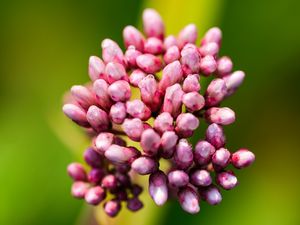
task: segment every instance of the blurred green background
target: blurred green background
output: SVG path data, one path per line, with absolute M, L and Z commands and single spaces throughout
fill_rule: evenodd
M 95 224 L 95 219 L 87 206 L 69 196 L 71 182 L 66 173 L 66 165 L 77 158 L 71 150 L 82 149 L 85 145 L 76 128 L 61 114 L 62 95 L 71 85 L 87 82 L 87 62 L 90 55 L 100 55 L 100 43 L 106 36 L 121 43 L 121 30 L 126 24 L 140 25 L 141 11 L 146 7 L 154 7 L 161 13 L 166 22 L 168 33 L 178 32 L 181 27 L 188 23 L 193 22 L 197 24 L 202 35 L 207 28 L 217 25 L 221 27 L 224 35 L 222 53 L 231 56 L 237 69 L 246 70 L 247 77 L 241 89 L 225 103 L 237 112 L 237 123 L 226 128 L 229 149 L 235 150 L 240 147 L 249 147 L 257 156 L 256 162 L 252 167 L 239 172 L 240 184 L 237 188 L 229 192 L 225 192 L 222 204 L 216 207 L 208 206 L 205 202 L 201 206 L 201 213 L 195 216 L 184 213 L 176 202 L 172 201 L 159 209 L 150 201 L 145 204 L 152 209 L 146 209 L 136 214 L 148 221 L 141 222 L 124 220 L 117 224 L 154 224 L 167 225 L 171 224 L 266 225 L 300 225 L 300 184 L 299 173 L 300 143 L 299 120 L 300 100 L 300 26 L 300 1 L 294 0 L 276 1 L 230 0 L 190 0 L 166 1 L 152 0 L 71 1 L 65 0 L 33 1 L 12 0 L 0 2 L 0 126 L 0 225 Z

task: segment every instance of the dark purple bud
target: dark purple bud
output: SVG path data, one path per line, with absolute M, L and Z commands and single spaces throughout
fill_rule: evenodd
M 96 168 L 101 167 L 102 163 L 102 159 L 101 155 L 92 148 L 87 148 L 86 151 L 85 150 L 83 157 L 84 155 L 84 160 L 85 160 L 87 164 L 94 168 Z
M 117 200 L 111 200 L 107 202 L 104 205 L 104 210 L 107 215 L 111 217 L 115 217 L 119 212 L 121 208 L 121 205 L 119 201 Z
M 200 141 L 196 144 L 194 154 L 194 159 L 195 163 L 202 166 L 207 164 L 210 162 L 211 158 L 215 151 L 215 147 L 208 142 L 206 141 Z
M 218 149 L 219 148 L 223 147 L 225 145 L 225 141 L 226 141 L 223 129 L 220 125 L 217 125 L 216 123 L 212 123 L 214 124 L 209 125 L 206 131 L 206 140 L 211 143 L 214 147 Z
M 85 196 L 85 195 L 89 189 L 89 184 L 81 181 L 77 181 L 72 184 L 71 193 L 73 197 L 78 198 L 84 198 Z
M 130 210 L 134 212 L 139 210 L 143 207 L 143 203 L 137 198 L 136 197 L 129 199 L 127 202 L 127 208 Z
M 201 195 L 206 202 L 211 205 L 215 205 L 219 204 L 222 200 L 222 196 L 218 188 L 214 186 L 211 186 L 206 189 L 202 191 L 201 190 Z
M 103 169 L 101 168 L 93 168 L 88 174 L 88 180 L 90 183 L 97 184 L 100 182 L 101 182 L 102 179 L 105 175 L 105 173 Z
M 177 168 L 182 169 L 187 169 L 192 165 L 193 161 L 193 154 L 192 147 L 188 142 L 186 139 L 180 139 L 176 147 L 176 150 L 173 158 Z
M 204 187 L 208 186 L 212 183 L 212 179 L 209 172 L 206 170 L 197 170 L 193 172 L 192 171 L 191 178 L 191 183 L 196 186 L 200 186 Z
M 128 195 L 126 191 L 127 190 L 120 190 L 115 194 L 118 200 L 121 201 L 126 201 L 128 199 Z
M 141 140 L 140 144 L 143 150 L 146 154 L 151 156 L 156 155 L 160 145 L 160 138 L 159 134 L 158 134 L 152 129 L 147 129 L 142 133 L 141 138 Z
M 193 132 L 199 125 L 199 120 L 197 117 L 190 113 L 183 113 L 179 115 L 176 120 L 176 125 L 175 130 L 179 136 L 184 137 L 191 137 L 193 133 Z
M 168 197 L 167 177 L 162 171 L 157 171 L 157 172 L 150 175 L 149 180 L 149 193 L 152 198 L 157 205 L 162 205 L 167 201 Z
M 68 165 L 67 171 L 70 177 L 75 181 L 86 181 L 87 177 L 86 172 L 83 166 L 79 163 L 72 163 Z
M 235 120 L 235 115 L 234 111 L 227 107 L 220 108 L 216 107 L 211 107 L 205 112 L 205 116 L 206 120 L 210 123 L 216 123 L 222 125 L 228 125 L 234 122 Z
M 200 211 L 199 198 L 199 197 L 195 190 L 190 187 L 185 187 L 185 188 L 179 191 L 178 196 L 179 201 L 181 206 L 183 210 L 191 214 L 195 214 L 199 212 Z
M 109 189 L 116 189 L 117 187 L 118 182 L 116 176 L 115 176 L 111 174 L 110 174 L 108 175 L 107 175 L 103 178 L 101 182 L 102 186 L 103 187 Z
M 133 186 L 132 184 L 131 190 L 131 194 L 132 192 L 133 196 L 137 197 L 138 196 L 142 193 L 143 189 L 140 185 L 136 184 L 134 184 Z
M 225 148 L 221 148 L 217 150 L 216 150 L 213 156 L 212 157 L 212 163 L 213 163 L 215 167 L 216 165 L 218 169 L 223 168 L 224 168 L 229 164 L 230 160 L 231 153 L 226 149 Z
M 116 173 L 115 174 L 115 175 L 120 185 L 124 187 L 129 187 L 131 185 L 131 181 L 129 175 L 127 174 L 125 174 L 118 172 Z
M 126 164 L 132 162 L 135 158 L 139 156 L 140 152 L 136 149 L 133 147 L 123 147 L 118 145 L 112 144 L 105 152 L 105 157 L 113 163 L 118 164 Z
M 65 104 L 63 107 L 63 111 L 66 116 L 68 117 L 74 122 L 81 126 L 85 127 L 89 127 L 90 126 L 86 118 L 86 112 L 80 107 L 76 105 L 72 104 Z
M 144 175 L 148 174 L 152 174 L 153 172 L 157 171 L 158 167 L 158 162 L 153 159 L 149 157 L 145 156 L 141 156 L 133 161 L 131 165 L 132 169 L 139 174 Z
M 161 150 L 161 156 L 166 159 L 168 159 L 172 157 L 175 151 L 177 142 L 178 141 L 178 137 L 174 131 L 168 131 L 164 132 L 161 138 L 161 140 L 160 144 L 162 149 Z
M 224 171 L 226 172 L 222 172 L 218 174 L 217 175 L 216 180 L 219 185 L 226 190 L 229 190 L 234 188 L 238 183 L 237 177 L 232 173 L 234 172 L 228 171 Z
M 231 161 L 231 162 L 233 165 L 235 167 L 239 169 L 244 168 L 249 166 L 253 163 L 255 159 L 255 155 L 250 151 L 247 149 L 241 149 L 232 154 Z
M 85 195 L 85 201 L 89 204 L 93 205 L 97 205 L 106 198 L 106 193 L 104 189 L 99 186 L 95 186 L 90 188 Z
M 182 170 L 176 170 L 169 172 L 168 177 L 169 184 L 173 187 L 178 188 L 178 187 L 182 187 L 186 186 L 189 182 L 189 177 L 187 173 L 186 173 Z
M 87 119 L 91 126 L 98 132 L 107 130 L 109 126 L 109 121 L 107 113 L 103 110 L 94 105 L 90 106 L 87 112 Z
M 222 79 L 217 78 L 217 79 L 212 80 L 207 89 L 205 94 L 206 106 L 214 106 L 220 103 L 224 98 L 227 93 L 227 88 L 224 80 Z

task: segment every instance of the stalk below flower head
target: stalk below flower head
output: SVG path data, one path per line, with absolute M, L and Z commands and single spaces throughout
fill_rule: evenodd
M 90 168 L 88 172 L 81 163 L 71 163 L 68 167 L 68 174 L 74 181 L 71 192 L 74 197 L 84 199 L 88 204 L 95 205 L 102 204 L 107 216 L 115 217 L 124 205 L 131 211 L 139 211 L 144 205 L 138 198 L 143 188 L 135 183 L 132 174 L 149 175 L 149 193 L 154 202 L 161 207 L 171 196 L 177 198 L 183 210 L 194 215 L 200 211 L 200 202 L 204 201 L 214 206 L 222 201 L 221 189 L 230 190 L 238 184 L 238 180 L 232 171 L 226 168 L 231 164 L 238 169 L 249 166 L 255 161 L 255 155 L 247 149 L 243 148 L 233 153 L 226 147 L 226 140 L 223 127 L 232 124 L 237 116 L 231 108 L 221 106 L 223 100 L 235 93 L 244 80 L 245 75 L 244 71 L 233 71 L 233 63 L 227 55 L 219 57 L 222 35 L 221 29 L 214 27 L 209 29 L 202 38 L 200 46 L 196 44 L 198 37 L 197 27 L 193 24 L 189 24 L 176 35 L 166 36 L 164 24 L 160 15 L 153 9 L 145 9 L 143 13 L 143 33 L 131 25 L 123 29 L 125 49 L 124 53 L 117 43 L 109 39 L 102 40 L 102 57 L 90 56 L 88 71 L 91 81 L 88 85 L 76 85 L 71 88 L 70 96 L 63 106 L 63 112 L 73 121 L 87 131 L 91 138 L 91 144 L 84 154 L 85 161 Z M 204 136 L 193 146 L 188 139 L 194 135 L 199 126 L 203 126 L 206 122 L 208 126 Z M 213 77 L 206 90 L 201 88 L 200 81 L 209 76 Z M 159 167 L 162 158 L 170 162 L 170 168 L 164 171 Z M 130 146 L 130 142 L 139 142 L 140 149 Z M 134 99 L 134 89 L 139 89 L 139 95 Z

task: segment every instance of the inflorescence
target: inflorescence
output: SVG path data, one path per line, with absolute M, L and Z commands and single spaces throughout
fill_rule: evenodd
M 237 176 L 226 167 L 231 164 L 238 169 L 246 167 L 253 163 L 255 155 L 247 149 L 240 149 L 232 154 L 225 146 L 226 142 L 223 127 L 235 122 L 235 113 L 231 108 L 219 106 L 222 101 L 234 93 L 244 80 L 245 75 L 243 71 L 232 71 L 233 64 L 230 58 L 226 56 L 219 57 L 218 53 L 221 45 L 222 34 L 219 28 L 215 27 L 208 30 L 201 41 L 200 47 L 196 46 L 197 28 L 193 23 L 183 28 L 176 37 L 172 35 L 165 37 L 165 27 L 160 15 L 154 9 L 146 9 L 143 13 L 143 21 L 144 35 L 132 26 L 124 27 L 123 36 L 126 49 L 124 54 L 116 42 L 106 39 L 102 41 L 102 59 L 92 55 L 89 60 L 89 75 L 92 82 L 86 85 L 76 85 L 71 88 L 71 94 L 62 108 L 68 117 L 87 131 L 91 138 L 91 146 L 84 152 L 84 159 L 91 168 L 88 173 L 81 163 L 71 163 L 68 167 L 68 173 L 74 181 L 72 188 L 72 195 L 77 198 L 84 198 L 87 203 L 97 205 L 103 202 L 104 210 L 111 217 L 116 216 L 121 208 L 121 202 L 126 202 L 128 210 L 136 211 L 142 208 L 144 204 L 138 199 L 143 187 L 133 183 L 134 174 L 149 175 L 149 193 L 157 205 L 163 205 L 171 195 L 176 196 L 184 211 L 194 214 L 200 211 L 200 199 L 212 205 L 220 204 L 222 198 L 219 187 L 228 190 L 234 188 L 238 183 Z M 192 137 L 200 122 L 199 120 L 205 121 L 209 124 L 204 138 L 193 147 L 188 138 Z M 200 78 L 214 76 L 205 91 L 201 90 Z M 171 163 L 168 171 L 161 171 L 159 162 L 162 158 Z M 128 146 L 124 137 L 136 142 L 138 147 Z M 139 94 L 133 99 L 133 90 Z

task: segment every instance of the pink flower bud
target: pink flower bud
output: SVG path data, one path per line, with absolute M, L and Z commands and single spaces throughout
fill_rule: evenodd
M 239 87 L 242 83 L 245 77 L 245 73 L 242 71 L 236 71 L 231 74 L 227 76 L 223 77 L 223 79 L 225 82 L 227 88 L 227 92 L 226 96 L 229 96 L 233 94 Z
M 121 208 L 121 205 L 119 201 L 117 200 L 111 200 L 107 202 L 104 205 L 104 210 L 107 215 L 111 217 L 116 217 L 119 212 Z
M 116 102 L 120 101 L 124 102 L 130 99 L 131 95 L 131 89 L 129 84 L 127 81 L 119 80 L 110 85 L 108 89 L 108 93 L 112 100 Z
M 94 105 L 93 105 L 91 106 L 90 106 L 87 112 L 87 119 L 91 126 L 97 131 L 104 131 L 108 129 L 109 125 L 109 121 L 107 113 L 101 109 Z
M 210 29 L 205 33 L 203 40 L 201 41 L 201 45 L 205 45 L 205 44 L 213 42 L 218 44 L 220 47 L 222 36 L 222 32 L 218 27 L 214 27 Z
M 151 54 L 142 54 L 136 58 L 136 62 L 139 68 L 140 68 L 147 73 L 148 73 L 152 74 L 157 72 L 161 69 L 162 65 L 161 59 L 160 58 L 155 56 Z
M 71 89 L 71 93 L 74 98 L 78 103 L 81 106 L 85 109 L 90 108 L 88 107 L 96 103 L 96 100 L 94 95 L 87 87 L 80 85 L 73 85 Z
M 214 106 L 220 103 L 224 98 L 227 93 L 227 88 L 224 80 L 218 78 L 213 80 L 212 80 L 207 89 L 205 94 L 206 106 Z
M 143 24 L 144 32 L 145 33 L 147 37 L 155 37 L 161 39 L 163 39 L 165 30 L 164 24 L 161 17 L 158 13 L 158 12 L 153 9 L 145 9 L 142 16 L 143 20 Z
M 132 117 L 141 119 L 142 120 L 147 120 L 149 119 L 151 115 L 151 111 L 150 110 L 141 100 L 137 99 L 134 100 L 125 102 L 127 103 L 126 104 L 127 113 L 131 115 Z
M 86 181 L 87 177 L 86 171 L 85 170 L 83 166 L 79 163 L 72 163 L 68 165 L 67 171 L 70 177 L 75 181 Z
M 95 56 L 91 56 L 89 59 L 89 63 L 88 72 L 91 80 L 94 81 L 101 78 L 101 79 L 105 79 L 105 77 L 106 77 L 104 72 L 105 70 L 105 65 L 104 63 L 99 57 Z
M 173 123 L 174 121 L 172 116 L 168 112 L 164 112 L 160 114 L 156 117 L 156 118 L 154 122 L 154 129 L 160 133 L 164 133 L 166 131 L 172 131 L 174 128 Z
M 94 142 L 95 146 L 95 150 L 99 153 L 103 155 L 108 148 L 113 144 L 114 140 L 114 135 L 111 133 L 105 132 L 101 132 L 96 138 Z
M 110 62 L 106 65 L 105 70 L 105 72 L 107 76 L 108 83 L 112 84 L 114 82 L 118 80 L 128 80 L 128 77 L 125 69 L 123 65 L 119 63 L 114 62 Z
M 134 141 L 139 141 L 141 136 L 144 129 L 144 127 L 143 123 L 140 119 L 136 118 L 132 119 L 125 119 L 124 124 L 123 122 L 122 127 L 124 131 L 129 138 Z
M 161 205 L 162 205 L 167 201 L 168 197 L 167 176 L 161 171 L 158 171 L 158 172 L 151 174 L 149 178 L 149 189 L 148 187 L 149 193 L 150 195 L 156 204 L 160 206 Z
M 176 120 L 176 125 L 175 130 L 179 136 L 184 137 L 191 137 L 193 133 L 193 132 L 199 125 L 199 121 L 197 117 L 190 113 L 183 113 L 179 115 Z
M 161 138 L 161 140 L 160 144 L 162 148 L 161 151 L 161 156 L 164 158 L 168 159 L 172 157 L 175 151 L 177 142 L 178 141 L 178 137 L 174 131 L 168 131 L 164 132 Z
M 90 167 L 94 168 L 98 168 L 102 166 L 103 165 L 102 162 L 102 158 L 100 154 L 98 154 L 98 152 L 93 148 L 87 148 L 84 153 L 83 156 L 85 161 Z
M 224 146 L 225 144 L 225 136 L 222 127 L 214 123 L 210 125 L 209 125 L 206 131 L 206 137 L 207 141 L 211 143 L 214 147 L 218 149 Z
M 139 156 L 139 154 L 140 154 L 138 150 L 132 147 L 124 147 L 113 144 L 105 151 L 105 157 L 113 163 L 118 164 L 126 164 L 132 162 L 135 158 Z
M 151 37 L 147 39 L 144 46 L 144 52 L 147 53 L 157 55 L 162 53 L 164 49 L 163 48 L 163 44 L 162 40 L 155 37 Z
M 204 45 L 199 48 L 199 51 L 202 57 L 210 55 L 211 56 L 216 57 L 218 55 L 219 51 L 219 47 L 217 43 L 211 42 L 212 43 L 208 43 Z
M 120 124 L 122 124 L 124 121 L 126 117 L 126 108 L 125 104 L 121 102 L 118 102 L 113 105 L 112 105 L 110 109 L 109 116 L 113 123 Z
M 193 91 L 195 92 L 190 92 L 183 95 L 182 100 L 183 103 L 189 111 L 194 112 L 194 111 L 198 111 L 203 108 L 205 104 L 205 100 L 204 97 L 197 92 Z
M 127 201 L 127 207 L 129 210 L 134 212 L 140 210 L 143 206 L 143 204 L 139 199 L 135 197 L 136 198 L 132 198 Z
M 163 105 L 162 111 L 165 112 L 169 112 L 173 117 L 177 117 L 180 114 L 182 105 L 182 97 L 184 93 L 181 88 L 181 86 L 177 83 L 167 88 L 166 91 L 164 100 Z
M 187 173 L 186 173 L 182 170 L 176 170 L 169 172 L 168 177 L 169 184 L 173 187 L 178 188 L 178 187 L 182 187 L 186 186 L 189 182 L 189 177 Z
M 130 26 L 126 26 L 123 31 L 123 37 L 126 49 L 128 46 L 133 45 L 137 50 L 142 52 L 144 48 L 144 38 L 140 31 L 135 28 L 136 27 Z
M 201 57 L 196 46 L 192 44 L 188 44 L 182 49 L 181 54 L 181 59 L 182 69 L 185 75 L 196 73 L 199 73 L 200 69 L 200 65 Z
M 134 69 L 129 78 L 129 80 L 131 85 L 135 87 L 138 87 L 139 84 L 142 79 L 146 77 L 146 73 L 145 73 L 141 70 L 140 69 L 136 69 L 135 71 Z
M 169 47 L 166 51 L 166 53 L 165 53 L 163 58 L 165 63 L 168 64 L 180 59 L 180 52 L 178 47 L 174 45 L 174 46 Z
M 156 161 L 149 157 L 145 156 L 142 156 L 136 159 L 132 162 L 131 167 L 135 172 L 141 175 L 151 174 L 158 170 L 158 165 L 157 161 Z
M 184 92 L 187 92 L 185 93 L 196 91 L 194 92 L 199 92 L 200 90 L 201 89 L 199 79 L 200 81 L 200 76 L 197 74 L 191 74 L 187 76 L 184 81 L 182 87 Z
M 196 144 L 194 154 L 194 159 L 195 163 L 202 166 L 207 164 L 210 162 L 211 158 L 215 151 L 215 147 L 208 142 L 206 141 L 200 141 Z
M 85 201 L 89 204 L 93 205 L 97 205 L 102 201 L 104 200 L 106 196 L 106 191 L 105 193 L 104 189 L 99 186 L 95 186 L 90 188 L 85 195 Z
M 196 191 L 190 187 L 187 187 L 179 191 L 178 196 L 179 201 L 181 206 L 183 210 L 191 214 L 195 214 L 199 212 L 200 211 L 199 198 L 199 197 Z
M 103 109 L 107 110 L 111 107 L 112 103 L 112 102 L 108 94 L 108 89 L 109 85 L 108 84 L 105 80 L 101 79 L 97 79 L 93 84 L 93 89 L 96 95 L 97 99 L 97 100 L 99 104 Z
M 231 153 L 226 149 L 225 148 L 221 148 L 217 150 L 216 151 L 212 157 L 212 163 L 213 163 L 215 167 L 216 165 L 218 169 L 224 168 L 229 164 L 230 160 Z
M 193 161 L 193 154 L 192 147 L 188 142 L 186 139 L 180 139 L 176 147 L 176 150 L 173 158 L 177 168 L 182 169 L 187 169 L 192 165 Z
M 149 75 L 140 81 L 139 86 L 142 101 L 154 112 L 160 107 L 161 103 L 161 94 L 158 90 L 158 86 L 154 76 L 153 75 Z
M 250 151 L 247 149 L 241 149 L 236 152 L 232 154 L 231 161 L 231 162 L 233 165 L 235 167 L 239 169 L 244 168 L 249 166 L 253 163 L 255 159 L 255 155 Z
M 211 107 L 213 108 L 209 108 L 205 113 L 205 117 L 209 123 L 216 123 L 222 125 L 228 125 L 234 122 L 235 120 L 235 115 L 234 111 L 227 107 L 220 108 L 216 107 Z
M 166 50 L 173 46 L 177 46 L 177 40 L 175 36 L 174 35 L 171 35 L 167 36 L 164 40 L 164 47 Z
M 163 70 L 162 74 L 162 78 L 159 84 L 159 87 L 161 91 L 164 91 L 169 87 L 176 83 L 180 82 L 182 78 L 183 74 L 180 63 L 179 61 L 174 61 L 166 66 Z
M 202 191 L 202 194 L 201 192 L 203 198 L 207 203 L 211 205 L 215 205 L 219 204 L 222 200 L 222 197 L 220 192 L 217 187 L 213 186 L 211 186 L 206 189 Z
M 206 170 L 197 170 L 193 172 L 192 171 L 191 178 L 191 183 L 196 186 L 205 187 L 211 185 L 212 181 L 212 179 L 209 172 Z
M 233 64 L 230 58 L 226 56 L 222 56 L 224 57 L 219 58 L 217 64 L 217 72 L 219 77 L 224 77 L 224 76 L 229 74 L 230 73 L 231 73 L 233 66 Z
M 202 58 L 200 65 L 200 69 L 202 74 L 207 76 L 215 72 L 217 68 L 217 64 L 213 56 L 209 55 L 206 55 L 206 56 Z
M 156 155 L 159 148 L 160 142 L 160 136 L 152 129 L 147 129 L 142 133 L 141 137 L 141 141 L 140 144 L 143 150 L 146 154 L 151 156 Z
M 97 184 L 101 182 L 102 178 L 105 176 L 105 172 L 104 169 L 100 168 L 95 168 L 91 169 L 88 175 L 88 181 L 93 184 Z
M 216 180 L 219 185 L 226 190 L 229 190 L 234 188 L 238 183 L 237 177 L 232 173 L 234 172 L 228 171 L 224 171 L 226 172 L 222 172 L 217 175 Z
M 71 189 L 71 193 L 73 197 L 78 198 L 84 198 L 89 188 L 89 184 L 81 181 L 78 181 L 74 182 Z
M 104 39 L 101 44 L 102 50 L 102 57 L 105 63 L 114 62 L 116 62 L 126 66 L 123 53 L 121 49 L 116 42 L 113 41 L 109 39 Z
M 65 104 L 63 107 L 63 111 L 66 116 L 70 118 L 70 119 L 76 123 L 81 126 L 88 127 L 90 126 L 88 122 L 87 121 L 86 117 L 86 113 L 83 109 L 76 105 L 72 104 Z
M 132 67 L 136 67 L 137 66 L 136 61 L 137 57 L 141 55 L 142 53 L 140 51 L 136 50 L 134 46 L 130 45 L 132 46 L 129 46 L 125 53 L 125 58 L 127 61 L 128 65 Z
M 195 43 L 197 39 L 198 33 L 197 28 L 195 24 L 190 24 L 186 26 L 180 31 L 180 32 L 178 36 L 178 44 L 179 48 L 183 48 L 187 43 L 190 43 L 195 44 Z

